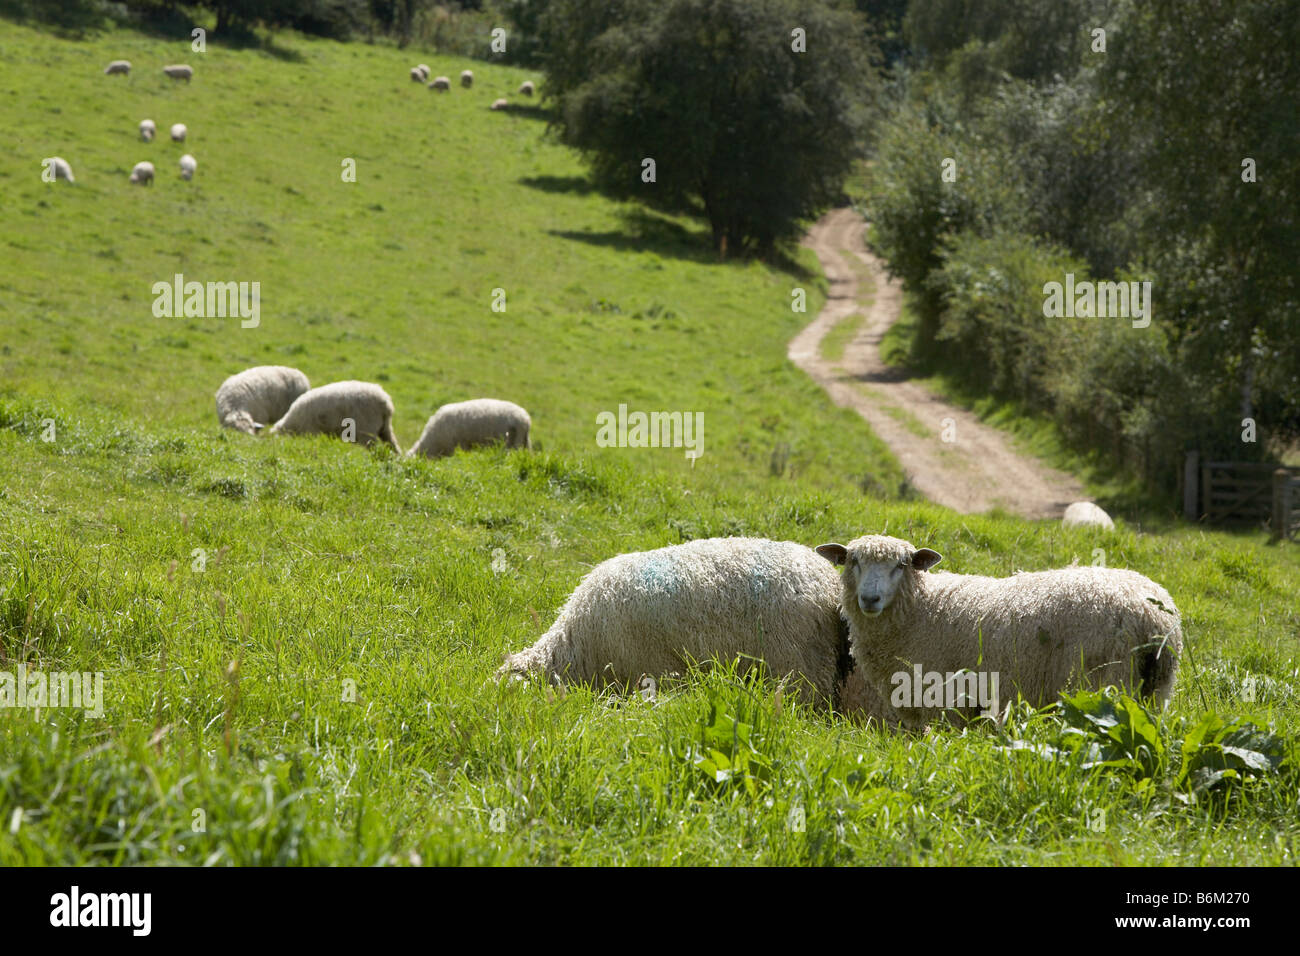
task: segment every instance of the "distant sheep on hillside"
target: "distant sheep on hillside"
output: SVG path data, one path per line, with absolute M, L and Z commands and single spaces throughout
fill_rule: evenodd
M 188 65 L 167 65 L 162 68 L 165 75 L 174 79 L 184 79 L 187 81 L 191 80 L 193 75 L 193 69 Z
M 531 81 L 524 81 L 517 90 L 519 94 L 530 97 L 534 95 L 535 91 L 534 83 Z
M 490 107 L 491 110 L 498 111 L 507 109 L 509 105 L 507 100 L 503 98 L 499 98 L 492 103 Z
M 175 142 L 183 142 L 187 134 L 187 128 L 184 124 L 176 123 L 171 126 L 170 131 L 171 139 Z
M 432 82 L 428 84 L 428 89 L 439 92 L 448 91 L 450 88 L 450 81 L 448 77 L 444 76 L 440 76 L 435 78 Z
M 379 385 L 357 381 L 343 381 L 312 389 L 296 398 L 282 418 L 269 429 L 269 434 L 329 434 L 369 446 L 378 440 L 388 443 L 398 455 L 402 452 L 392 431 L 393 401 Z
M 52 170 L 55 182 L 61 179 L 73 184 L 75 181 L 70 165 L 66 160 L 55 155 L 47 160 L 50 169 Z
M 156 134 L 156 124 L 150 119 L 145 119 L 140 122 L 139 127 L 139 131 L 141 139 L 146 142 L 151 142 L 154 138 Z
M 432 458 L 450 455 L 457 448 L 467 449 L 500 441 L 508 448 L 530 448 L 531 421 L 527 411 L 517 404 L 501 400 L 484 398 L 442 405 L 428 421 L 418 440 L 407 453 L 408 457 L 422 456 Z
M 1063 527 L 1088 526 L 1094 526 L 1109 530 L 1114 530 L 1114 523 L 1110 516 L 1102 509 L 1092 502 L 1082 501 L 1070 504 L 1065 511 L 1062 521 Z
M 110 62 L 103 72 L 107 75 L 116 74 L 121 74 L 125 75 L 129 74 L 131 67 L 131 63 L 126 60 L 115 60 Z
M 197 162 L 194 156 L 190 154 L 185 154 L 180 159 L 179 163 L 182 178 L 186 180 L 191 180 L 197 168 Z
M 147 184 L 152 184 L 154 179 L 155 170 L 152 163 L 146 161 L 135 164 L 129 178 L 129 182 L 142 185 Z
M 474 76 L 472 71 L 467 69 L 460 74 L 460 83 L 463 88 L 468 88 L 472 87 Z
M 297 398 L 311 389 L 306 375 L 297 369 L 283 366 L 257 366 L 232 375 L 225 380 L 216 392 L 217 417 L 222 426 L 255 435 L 267 424 L 277 422 L 289 409 Z

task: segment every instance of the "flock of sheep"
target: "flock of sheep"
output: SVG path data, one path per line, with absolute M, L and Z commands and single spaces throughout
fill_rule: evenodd
M 1046 704 L 1072 684 L 1121 685 L 1162 703 L 1172 694 L 1182 642 L 1180 616 L 1168 592 L 1145 576 L 1126 570 L 1079 566 L 999 578 L 929 571 L 942 557 L 897 538 L 868 534 L 849 543 L 817 547 L 753 538 L 715 538 L 615 557 L 596 566 L 573 591 L 551 628 L 531 647 L 508 657 L 496 675 L 625 686 L 684 672 L 693 662 L 736 658 L 793 682 L 802 700 L 890 727 L 916 730 L 954 710 L 917 699 L 908 707 L 890 703 L 900 670 L 915 667 L 953 677 L 977 669 L 998 673 L 1002 684 L 1034 705 Z M 215 394 L 220 425 L 251 434 L 331 434 L 368 445 L 381 441 L 402 453 L 392 427 L 394 404 L 380 385 L 346 380 L 313 389 L 302 371 L 284 366 L 258 366 L 228 377 Z M 440 406 L 406 455 L 433 457 L 500 441 L 510 448 L 530 448 L 531 418 L 520 405 L 496 399 L 477 399 Z M 1079 502 L 1067 509 L 1064 524 L 1114 528 L 1109 516 L 1093 503 Z M 435 92 L 451 90 L 450 80 L 419 64 L 409 74 Z M 152 182 L 154 167 L 145 161 L 133 169 L 130 182 Z M 180 160 L 183 178 L 192 178 L 198 163 L 188 154 Z M 157 135 L 153 120 L 143 120 L 139 136 L 148 143 Z M 69 164 L 55 157 L 55 176 L 73 181 Z M 167 66 L 168 77 L 191 79 L 189 66 Z M 114 60 L 104 73 L 128 74 L 130 63 Z M 183 143 L 187 129 L 179 123 L 171 127 L 172 140 Z M 464 70 L 460 86 L 472 87 L 473 72 Z M 535 86 L 525 81 L 518 92 L 532 97 Z M 968 717 L 979 708 L 958 707 L 956 713 Z M 490 108 L 505 109 L 508 101 L 499 98 Z
M 1181 617 L 1165 588 L 1129 570 L 1077 566 L 1000 578 L 930 571 L 942 556 L 898 538 L 869 534 L 844 545 L 827 543 L 813 550 L 797 543 L 748 538 L 714 538 L 611 558 L 595 567 L 574 590 L 550 629 L 531 647 L 508 657 L 496 676 L 627 686 L 684 672 L 693 662 L 740 657 L 743 667 L 760 660 L 772 675 L 793 681 L 804 701 L 893 728 L 920 730 L 954 711 L 960 719 L 978 714 L 981 708 L 910 697 L 898 702 L 892 692 L 914 672 L 938 673 L 948 683 L 974 673 L 996 674 L 1006 700 L 1018 693 L 1033 706 L 1046 705 L 1074 684 L 1123 686 L 1162 705 L 1171 698 L 1182 644 Z
M 344 381 L 313 388 L 303 372 L 286 366 L 257 366 L 228 377 L 216 392 L 216 412 L 220 425 L 254 435 L 266 429 L 269 434 L 328 434 L 369 446 L 381 440 L 401 455 L 401 448 L 392 429 L 394 403 L 381 386 L 359 381 Z M 470 449 L 500 441 L 508 448 L 530 449 L 531 420 L 526 410 L 513 402 L 484 398 L 443 405 L 429 418 L 419 438 L 405 455 L 435 458 L 451 455 L 457 448 Z
M 129 182 L 141 185 L 152 184 L 155 176 L 155 167 L 151 162 L 143 161 L 135 164 L 129 176 Z M 63 158 L 56 156 L 48 160 L 55 180 L 64 180 L 71 183 L 75 181 L 70 164 Z M 191 81 L 194 71 L 189 65 L 177 64 L 163 66 L 163 73 L 173 79 Z M 191 180 L 197 169 L 197 161 L 193 155 L 186 153 L 179 158 L 180 175 L 184 180 Z M 104 70 L 105 75 L 130 75 L 131 63 L 125 60 L 113 60 Z M 143 119 L 138 127 L 141 140 L 147 143 L 152 142 L 156 134 L 156 125 L 152 119 Z M 185 141 L 188 131 L 183 123 L 174 123 L 170 128 L 170 135 L 173 142 L 181 143 Z
M 449 78 L 445 76 L 436 77 L 429 82 L 430 68 L 427 64 L 419 64 L 410 69 L 410 77 L 413 82 L 427 82 L 428 89 L 437 92 L 448 92 L 451 88 L 451 83 Z M 471 70 L 466 69 L 460 73 L 460 85 L 464 88 L 472 88 L 474 80 L 474 76 Z M 525 81 L 518 87 L 518 94 L 532 98 L 535 92 L 535 84 L 531 81 Z M 509 106 L 509 102 L 504 98 L 497 98 L 490 106 L 490 110 L 506 110 Z

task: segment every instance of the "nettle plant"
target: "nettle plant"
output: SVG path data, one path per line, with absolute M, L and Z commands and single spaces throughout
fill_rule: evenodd
M 1210 711 L 1194 719 L 1162 720 L 1140 703 L 1112 686 L 1097 690 L 1062 696 L 1054 746 L 1026 746 L 1023 740 L 1011 740 L 1008 749 L 1032 749 L 1046 759 L 1074 760 L 1082 770 L 1098 769 L 1127 777 L 1139 795 L 1165 789 L 1182 802 L 1195 803 L 1203 799 L 1220 804 L 1251 788 L 1269 785 L 1297 773 L 1297 755 L 1292 741 L 1241 719 L 1225 719 Z

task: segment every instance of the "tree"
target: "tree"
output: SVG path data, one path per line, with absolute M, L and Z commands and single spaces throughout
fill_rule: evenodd
M 1140 145 L 1140 184 L 1151 200 L 1141 211 L 1140 223 L 1148 244 L 1144 252 L 1162 282 L 1165 316 L 1180 329 L 1187 371 L 1219 391 L 1220 402 L 1251 418 L 1259 408 L 1269 409 L 1279 439 L 1300 435 L 1300 283 L 1295 264 L 1300 258 L 1300 23 L 1293 0 L 1260 0 L 1228 5 L 1216 0 L 1144 0 L 1123 7 L 1101 91 L 1115 105 L 1109 121 Z
M 777 240 L 797 234 L 800 220 L 811 218 L 839 197 L 846 174 L 862 149 L 866 125 L 866 99 L 875 88 L 856 13 L 793 0 L 670 0 L 638 5 L 639 19 L 604 20 L 597 35 L 585 17 L 593 0 L 554 0 L 546 14 L 548 91 L 556 97 L 561 139 L 586 153 L 597 183 L 617 195 L 635 197 L 655 207 L 700 213 L 710 222 L 715 247 L 722 253 L 770 252 Z M 654 178 L 649 183 L 646 160 L 654 160 Z M 571 38 L 570 44 L 557 49 L 557 37 Z M 596 4 L 603 12 L 619 4 Z

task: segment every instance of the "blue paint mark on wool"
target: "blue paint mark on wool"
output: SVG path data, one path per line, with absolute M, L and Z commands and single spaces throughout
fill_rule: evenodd
M 641 565 L 639 575 L 641 586 L 647 590 L 668 593 L 678 590 L 680 583 L 680 576 L 674 563 L 661 557 L 655 557 L 647 560 Z

